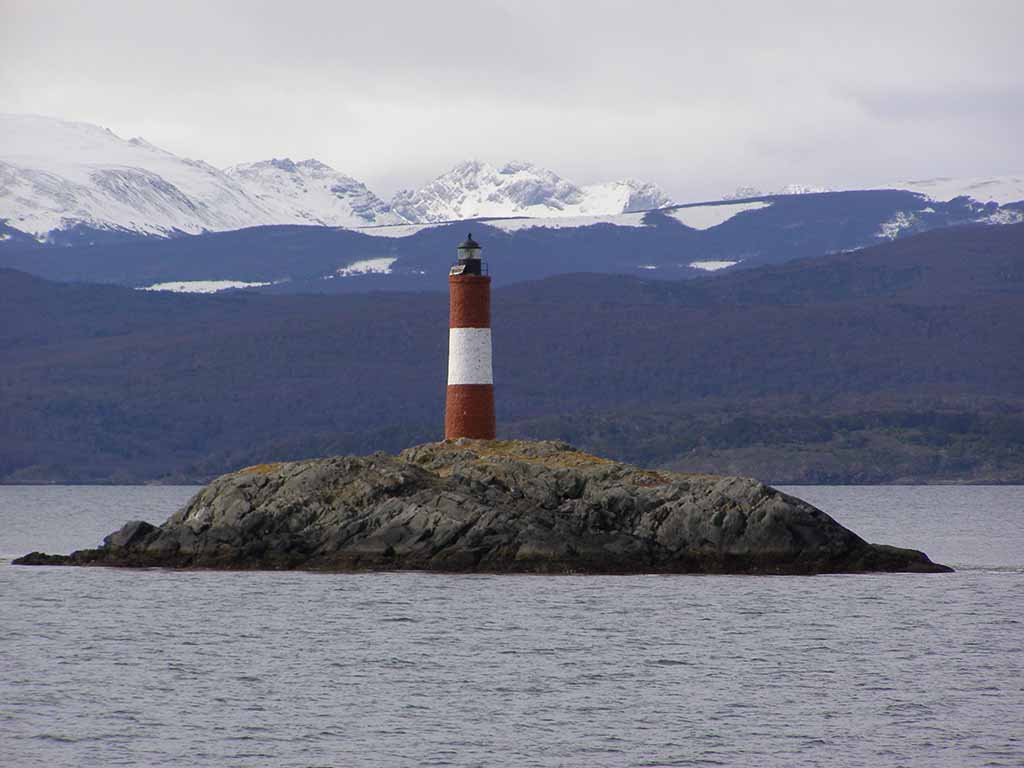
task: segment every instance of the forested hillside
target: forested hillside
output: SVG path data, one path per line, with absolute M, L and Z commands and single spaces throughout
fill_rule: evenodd
M 493 319 L 499 434 L 562 439 L 612 457 L 685 469 L 741 472 L 781 481 L 1024 480 L 1024 225 L 934 232 L 875 248 L 697 280 L 668 282 L 610 275 L 566 275 L 495 290 Z M 444 292 L 337 296 L 232 294 L 207 297 L 140 292 L 118 287 L 52 283 L 11 270 L 0 271 L 0 477 L 5 482 L 116 482 L 200 480 L 246 463 L 338 452 L 391 451 L 440 436 L 446 371 L 447 297 Z

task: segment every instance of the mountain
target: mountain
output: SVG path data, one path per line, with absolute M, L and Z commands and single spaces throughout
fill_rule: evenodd
M 98 242 L 90 247 L 47 247 L 11 232 L 11 239 L 0 243 L 0 264 L 52 279 L 118 283 L 127 287 L 202 290 L 249 286 L 254 290 L 296 293 L 355 293 L 378 290 L 435 290 L 443 287 L 457 245 L 470 230 L 482 245 L 495 286 L 580 271 L 641 276 L 646 280 L 676 280 L 722 270 L 732 271 L 858 249 L 921 232 L 992 220 L 996 216 L 1024 218 L 1024 210 L 961 199 L 939 204 L 909 191 L 880 190 L 779 196 L 748 200 L 672 206 L 650 211 L 598 216 L 478 219 L 471 222 L 398 225 L 348 229 L 308 226 L 261 227 L 166 239 Z
M 914 180 L 902 180 L 869 187 L 850 187 L 846 189 L 885 190 L 905 190 L 914 192 L 933 202 L 946 202 L 959 198 L 966 198 L 982 204 L 995 203 L 1001 206 L 1024 202 L 1024 176 L 1006 175 L 1005 176 L 964 178 L 942 177 Z M 747 186 L 738 187 L 733 193 L 723 196 L 722 200 L 733 200 L 753 198 L 769 195 L 811 194 L 835 191 L 833 187 L 812 186 L 800 184 L 791 184 L 773 192 L 765 193 L 755 187 Z
M 93 125 L 34 116 L 0 114 L 0 217 L 15 229 L 44 238 L 50 231 L 69 228 L 77 224 L 99 229 L 109 228 L 159 236 L 175 232 L 235 229 L 266 222 L 259 207 L 230 178 L 206 163 L 180 158 L 140 139 L 124 140 L 107 130 Z
M 737 187 L 734 192 L 723 196 L 722 200 L 739 200 L 769 196 L 814 194 L 837 191 L 831 187 L 800 184 L 795 183 L 786 185 L 772 192 L 765 192 L 758 188 L 750 186 Z
M 943 229 L 862 250 L 682 281 L 595 274 L 563 275 L 496 289 L 492 298 L 496 393 L 501 436 L 563 439 L 621 460 L 698 470 L 760 475 L 775 482 L 1024 481 L 1024 225 Z M 0 269 L 0 415 L 0 482 L 195 481 L 248 464 L 333 453 L 396 449 L 438 437 L 444 393 L 448 301 L 440 278 L 434 292 L 296 296 L 247 293 L 201 296 L 135 291 L 121 287 L 49 282 L 20 272 Z
M 462 163 L 417 191 L 401 192 L 388 204 L 361 183 L 316 160 L 273 159 L 220 170 L 202 162 L 180 158 L 140 139 L 124 140 L 98 126 L 30 116 L 0 115 L 0 264 L 50 278 L 110 282 L 132 287 L 207 291 L 245 287 L 278 292 L 356 292 L 382 289 L 423 291 L 448 272 L 452 245 L 473 229 L 483 238 L 497 284 L 581 271 L 642 275 L 654 279 L 674 280 L 716 270 L 734 270 L 860 248 L 930 230 L 966 224 L 1004 225 L 1024 220 L 1024 184 L 1019 177 L 905 182 L 911 188 L 829 192 L 791 185 L 769 196 L 748 188 L 725 201 L 674 204 L 654 185 L 630 180 L 581 186 L 529 163 L 511 163 L 499 168 L 477 161 Z
M 460 164 L 417 191 L 402 191 L 392 201 L 392 210 L 408 222 L 419 223 L 451 221 L 482 217 L 505 217 L 522 216 L 537 217 L 607 215 L 660 208 L 671 203 L 667 195 L 654 185 L 632 180 L 626 180 L 580 187 L 550 171 L 525 162 L 509 163 L 497 169 L 486 163 L 471 161 Z
M 362 183 L 314 159 L 297 162 L 284 158 L 237 165 L 221 170 L 201 161 L 182 158 L 138 138 L 126 140 L 99 126 L 32 115 L 0 114 L 0 221 L 12 231 L 65 245 L 109 240 L 109 234 L 161 236 L 232 230 L 255 226 L 300 224 L 350 228 L 408 223 L 425 223 L 485 216 L 550 215 L 602 215 L 657 208 L 670 201 L 656 186 L 630 180 L 580 187 L 547 170 L 524 163 L 509 164 L 498 170 L 477 162 L 462 164 L 417 192 L 402 192 L 388 205 Z
M 352 227 L 401 223 L 402 219 L 392 214 L 388 205 L 374 194 L 362 183 L 314 159 L 296 162 L 286 158 L 231 166 L 224 173 L 236 182 L 268 215 L 267 224 L 302 223 L 326 226 Z
M 878 188 L 901 189 L 909 190 L 921 194 L 934 201 L 947 201 L 962 197 L 968 198 L 983 203 L 995 202 L 1000 205 L 1024 202 L 1024 176 L 998 176 L 985 178 L 957 178 L 941 177 L 918 180 L 904 180 L 891 183 Z
M 99 126 L 36 116 L 0 114 L 0 217 L 9 228 L 44 239 L 75 228 L 161 236 L 230 230 L 270 224 L 315 224 L 333 226 L 357 226 L 399 222 L 387 212 L 387 206 L 360 183 L 312 159 L 298 163 L 285 159 L 239 166 L 223 171 L 203 162 L 179 157 L 138 138 L 126 140 Z

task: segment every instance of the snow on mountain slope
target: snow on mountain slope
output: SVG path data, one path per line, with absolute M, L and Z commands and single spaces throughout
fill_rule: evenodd
M 251 225 L 263 219 L 262 212 L 235 183 L 207 163 L 180 158 L 139 139 L 123 140 L 108 130 L 93 125 L 25 115 L 0 115 L 0 216 L 16 229 L 38 235 L 80 223 L 99 228 L 118 228 L 150 234 L 233 229 Z
M 26 233 L 45 241 L 50 232 L 82 226 L 165 236 L 176 232 L 195 233 L 277 224 L 300 224 L 356 228 L 372 236 L 403 237 L 440 222 L 477 218 L 505 219 L 492 225 L 509 231 L 539 227 L 586 227 L 600 222 L 643 227 L 643 216 L 632 217 L 637 212 L 668 208 L 672 202 L 658 186 L 631 180 L 581 186 L 533 164 L 517 162 L 498 168 L 476 161 L 462 163 L 419 190 L 400 192 L 389 205 L 372 193 L 364 184 L 315 160 L 273 159 L 220 170 L 204 162 L 182 158 L 139 139 L 125 140 L 99 126 L 37 116 L 0 114 L 0 224 L 9 239 Z M 943 203 L 967 195 L 973 210 L 957 212 L 957 220 L 1001 224 L 1022 220 L 1021 209 L 993 207 L 1024 200 L 1024 175 L 966 179 L 940 178 L 898 182 L 873 189 L 905 189 Z M 879 240 L 932 226 L 917 205 L 879 222 Z M 731 209 L 704 205 L 664 212 L 694 229 L 718 225 Z M 791 184 L 770 195 L 802 195 L 833 190 Z M 754 188 L 742 187 L 727 200 L 768 196 Z
M 482 224 L 507 232 L 515 232 L 535 228 L 554 229 L 577 228 L 593 226 L 599 224 L 608 224 L 621 227 L 642 227 L 647 226 L 644 220 L 646 214 L 642 212 L 625 213 L 587 216 L 551 216 L 544 218 L 483 219 Z
M 739 187 L 733 192 L 723 196 L 722 200 L 741 200 L 750 198 L 772 196 L 813 194 L 836 191 L 830 187 L 792 183 L 784 186 L 774 191 L 765 192 L 756 187 L 744 186 Z
M 226 169 L 225 174 L 233 179 L 277 222 L 300 222 L 319 225 L 350 227 L 401 223 L 401 219 L 390 212 L 388 205 L 374 194 L 362 183 L 314 159 L 297 162 L 286 159 L 274 160 L 238 165 Z
M 656 185 L 632 179 L 622 180 L 584 186 L 582 189 L 586 200 L 580 211 L 592 215 L 604 215 L 651 210 L 671 205 L 672 201 L 667 194 Z
M 751 186 L 740 186 L 732 193 L 723 196 L 722 200 L 732 200 L 781 195 L 798 195 L 848 190 L 905 190 L 924 195 L 933 201 L 946 202 L 959 197 L 968 197 L 981 203 L 995 202 L 1001 205 L 1024 201 L 1024 176 L 1006 175 L 1008 176 L 963 178 L 940 177 L 916 180 L 903 180 L 873 186 L 831 187 L 790 184 L 775 191 L 766 192 Z
M 960 197 L 968 197 L 982 203 L 995 202 L 1001 205 L 1024 201 L 1024 176 L 1001 176 L 988 178 L 955 178 L 941 177 L 929 179 L 899 181 L 875 188 L 884 189 L 898 189 L 916 192 L 936 201 L 944 202 Z
M 38 116 L 1 114 L 0 119 L 0 219 L 6 219 L 11 227 L 44 239 L 49 232 L 80 224 L 99 229 L 118 229 L 154 235 L 227 230 L 270 224 L 319 224 L 341 226 L 396 223 L 400 220 L 387 213 L 387 206 L 360 183 L 316 161 L 275 160 L 236 167 L 224 172 L 206 163 L 178 157 L 141 139 L 124 140 L 107 129 L 88 124 Z
M 479 223 L 505 232 L 512 233 L 532 229 L 573 229 L 605 224 L 620 227 L 640 228 L 652 225 L 646 220 L 648 211 L 580 216 L 567 215 L 505 218 L 479 218 Z M 756 201 L 750 202 L 700 204 L 680 207 L 667 207 L 657 211 L 692 229 L 706 230 L 724 223 L 738 214 L 770 207 L 773 203 Z M 424 224 L 358 228 L 360 232 L 374 236 L 397 237 L 408 237 L 440 224 Z
M 374 226 L 360 227 L 355 230 L 366 235 L 374 237 L 397 238 L 411 237 L 421 231 L 439 226 L 439 223 L 429 223 L 427 224 L 407 224 Z
M 731 204 L 700 205 L 676 208 L 665 213 L 691 229 L 706 230 L 724 223 L 738 214 L 749 211 L 770 207 L 772 203 L 764 202 L 742 202 Z
M 295 162 L 287 158 L 237 165 L 222 171 L 206 163 L 182 158 L 140 139 L 125 140 L 106 129 L 93 125 L 37 116 L 0 114 L 0 218 L 17 230 L 45 239 L 48 233 L 79 225 L 156 235 L 228 230 L 271 224 L 305 224 L 351 228 L 429 223 L 487 216 L 579 217 L 612 215 L 661 207 L 670 203 L 664 192 L 654 185 L 627 180 L 580 187 L 550 171 L 525 163 L 510 163 L 499 170 L 480 162 L 463 163 L 417 192 L 401 192 L 389 206 L 358 181 L 313 159 Z
M 502 217 L 525 216 L 540 217 L 606 215 L 656 208 L 669 204 L 669 198 L 656 186 L 632 180 L 612 182 L 580 187 L 549 170 L 522 162 L 509 163 L 499 169 L 478 161 L 469 161 L 458 165 L 419 190 L 400 192 L 392 201 L 392 210 L 407 221 L 417 223 L 458 220 L 479 217 Z

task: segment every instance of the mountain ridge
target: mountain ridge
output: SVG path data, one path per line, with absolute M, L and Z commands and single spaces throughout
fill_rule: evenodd
M 313 158 L 296 162 L 286 158 L 240 163 L 221 170 L 203 161 L 179 157 L 139 137 L 125 140 L 104 127 L 36 115 L 0 114 L 0 220 L 9 227 L 43 241 L 57 232 L 80 226 L 161 237 L 271 225 L 302 224 L 351 228 L 408 223 L 426 223 L 485 215 L 548 215 L 611 214 L 669 203 L 667 195 L 652 184 L 629 180 L 580 187 L 549 170 L 527 163 L 508 163 L 499 171 L 477 161 L 463 162 L 418 190 L 400 193 L 390 202 L 383 201 L 359 181 Z
M 675 206 L 653 211 L 591 217 L 478 219 L 474 221 L 352 229 L 295 225 L 254 228 L 166 239 L 145 238 L 118 242 L 95 241 L 95 232 L 76 233 L 91 247 L 47 247 L 13 231 L 0 247 L 0 264 L 54 279 L 112 283 L 146 289 L 173 283 L 186 291 L 211 285 L 260 284 L 259 290 L 292 293 L 357 293 L 379 290 L 426 290 L 446 278 L 456 244 L 471 230 L 481 243 L 496 286 L 565 273 L 592 272 L 633 275 L 660 281 L 696 277 L 711 269 L 734 271 L 837 252 L 850 251 L 931 230 L 945 231 L 959 225 L 984 226 L 976 223 L 1004 210 L 1024 219 L 1024 211 L 960 200 L 945 204 L 927 202 L 915 193 L 900 190 L 826 193 Z
M 233 179 L 270 214 L 274 222 L 306 223 L 323 226 L 344 226 L 351 227 L 402 223 L 403 219 L 392 213 L 390 206 L 378 197 L 361 182 L 313 158 L 296 162 L 288 158 L 237 164 L 224 169 L 224 174 Z
M 498 168 L 476 160 L 470 160 L 459 164 L 418 190 L 399 192 L 392 201 L 394 211 L 410 223 L 433 223 L 483 217 L 511 217 L 580 216 L 624 213 L 661 208 L 671 203 L 668 195 L 654 185 L 630 179 L 583 186 L 579 186 L 548 170 L 527 162 L 510 162 Z
M 589 226 L 623 214 L 714 203 L 675 204 L 657 185 L 631 178 L 582 186 L 529 162 L 510 162 L 498 167 L 476 160 L 464 161 L 415 190 L 404 190 L 385 202 L 361 182 L 314 159 L 295 161 L 285 158 L 242 163 L 221 170 L 205 162 L 177 156 L 138 137 L 126 140 L 97 125 L 32 115 L 0 114 L 0 242 L 23 237 L 66 245 L 97 242 L 113 235 L 159 237 L 237 230 L 256 226 L 301 225 L 373 230 L 398 225 L 429 226 L 451 221 L 487 218 L 527 217 L 533 227 Z M 930 179 L 882 185 L 878 189 L 907 189 L 927 200 L 974 199 L 980 220 L 997 225 L 1024 219 L 1024 207 L 1012 205 L 1024 199 L 1024 176 L 1005 176 L 987 179 Z M 812 195 L 834 190 L 829 187 L 788 186 L 768 196 L 750 186 L 725 197 L 729 201 Z M 909 214 L 892 219 L 887 230 L 892 238 L 920 223 Z

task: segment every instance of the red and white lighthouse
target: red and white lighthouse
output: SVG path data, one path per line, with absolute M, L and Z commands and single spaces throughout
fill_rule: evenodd
M 450 305 L 448 375 L 445 420 L 445 439 L 469 438 L 478 439 L 494 439 L 496 431 L 494 404 L 490 318 L 490 277 L 484 273 L 479 245 L 470 236 L 458 246 L 458 260 L 449 272 Z

